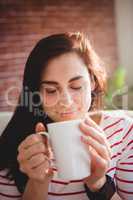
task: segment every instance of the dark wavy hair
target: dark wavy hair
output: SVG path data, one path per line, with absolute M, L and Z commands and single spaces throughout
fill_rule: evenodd
M 100 60 L 91 46 L 89 41 L 87 37 L 81 33 L 77 32 L 75 33 L 69 33 L 55 34 L 44 38 L 39 41 L 33 49 L 30 54 L 27 60 L 24 73 L 23 82 L 23 87 L 19 99 L 18 104 L 12 117 L 10 121 L 0 137 L 0 170 L 7 169 L 7 176 L 10 180 L 14 180 L 18 189 L 22 194 L 24 190 L 28 179 L 26 175 L 19 170 L 19 165 L 17 160 L 18 148 L 19 144 L 29 135 L 35 132 L 35 126 L 37 122 L 41 122 L 45 124 L 52 122 L 52 120 L 47 116 L 45 114 L 42 108 L 41 104 L 37 104 L 40 100 L 38 95 L 33 95 L 32 99 L 29 97 L 25 104 L 25 99 L 35 92 L 39 92 L 41 78 L 41 74 L 44 69 L 47 65 L 50 60 L 65 53 L 70 52 L 75 52 L 82 58 L 86 65 L 91 76 L 91 80 L 95 82 L 95 88 L 92 92 L 92 101 L 90 110 L 98 109 L 101 108 L 101 101 L 102 95 L 105 90 L 106 86 L 106 74 L 103 65 Z

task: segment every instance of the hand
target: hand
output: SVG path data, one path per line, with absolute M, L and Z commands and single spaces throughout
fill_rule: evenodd
M 84 180 L 84 181 L 90 189 L 90 190 L 95 191 L 100 189 L 104 184 L 106 180 L 106 179 L 105 175 L 110 163 L 111 154 L 111 150 L 108 142 L 102 129 L 93 121 L 88 117 L 87 117 L 84 122 L 83 121 L 80 125 L 80 128 L 83 133 L 83 137 L 82 135 L 81 138 L 82 141 L 86 146 L 90 155 L 91 163 L 91 175 Z
M 46 129 L 42 123 L 38 123 L 35 128 L 36 134 L 29 135 L 19 146 L 18 149 L 18 155 L 17 159 L 19 163 L 20 169 L 23 173 L 27 174 L 29 178 L 33 179 L 42 183 L 45 181 L 46 176 L 50 178 L 52 178 L 53 174 L 53 169 L 50 168 L 50 162 L 53 157 L 52 151 L 47 139 L 43 136 L 38 133 L 42 131 L 43 131 L 47 130 Z

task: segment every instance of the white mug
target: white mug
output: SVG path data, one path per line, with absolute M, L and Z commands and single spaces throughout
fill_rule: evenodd
M 53 123 L 47 124 L 48 130 L 48 135 L 45 131 L 43 134 L 47 136 L 51 142 L 54 153 L 57 168 L 58 172 L 58 178 L 60 178 L 64 180 L 78 180 L 83 179 L 88 176 L 90 176 L 90 160 L 89 153 L 87 150 L 85 146 L 81 141 L 80 137 L 82 133 L 79 127 L 79 122 L 80 124 L 81 120 L 70 120 L 68 121 L 57 122 Z

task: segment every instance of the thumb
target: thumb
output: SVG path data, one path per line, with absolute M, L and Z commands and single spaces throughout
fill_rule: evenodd
M 35 127 L 35 132 L 37 133 L 46 131 L 46 128 L 43 123 L 39 122 L 38 122 Z M 49 144 L 49 142 L 47 137 L 43 135 L 42 137 L 45 138 L 44 142 L 48 149 L 47 155 L 50 155 Z
M 35 132 L 38 133 L 36 132 L 46 131 L 46 129 L 43 123 L 39 122 L 38 122 L 35 127 Z

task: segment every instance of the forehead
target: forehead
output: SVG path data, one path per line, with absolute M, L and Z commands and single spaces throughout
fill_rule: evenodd
M 68 80 L 76 76 L 82 76 L 86 78 L 90 77 L 89 76 L 88 70 L 86 65 L 84 63 L 81 57 L 74 52 L 70 52 L 72 53 L 66 53 L 51 60 L 46 67 L 42 74 L 42 80 L 54 80 L 58 82 L 61 79 Z

